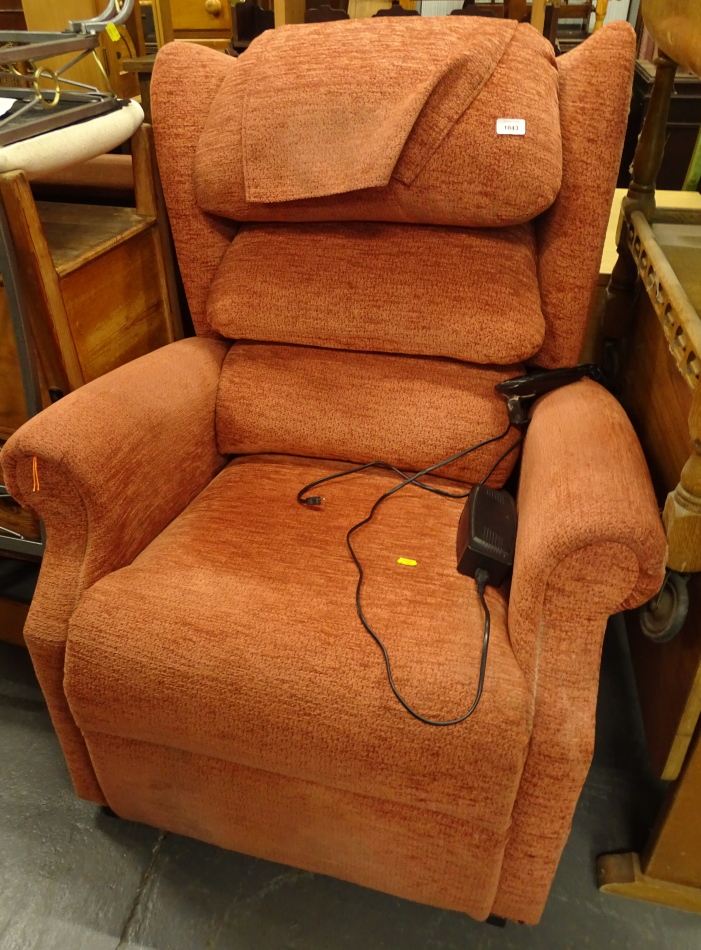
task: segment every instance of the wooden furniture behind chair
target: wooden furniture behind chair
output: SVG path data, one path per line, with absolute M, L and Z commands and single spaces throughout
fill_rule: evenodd
M 701 212 L 674 212 L 656 209 L 655 184 L 662 163 L 677 62 L 669 57 L 673 53 L 686 69 L 701 75 L 701 9 L 695 0 L 644 0 L 642 10 L 647 28 L 660 46 L 653 90 L 634 159 L 632 180 L 623 201 L 617 262 L 612 272 L 602 329 L 604 359 L 619 381 L 620 397 L 639 431 L 662 506 L 669 551 L 667 566 L 676 576 L 666 603 L 683 602 L 684 579 L 690 608 L 683 625 L 669 642 L 653 642 L 643 637 L 635 616 L 628 615 L 631 651 L 653 767 L 663 778 L 675 780 L 642 856 L 635 853 L 602 855 L 598 860 L 599 886 L 607 892 L 701 912 L 701 824 L 698 807 L 701 792 L 701 476 Z
M 234 15 L 234 36 L 232 40 L 233 49 L 237 52 L 241 52 L 245 50 L 252 40 L 267 30 L 275 28 L 274 15 L 271 4 L 270 8 L 261 6 L 258 0 L 244 0 L 235 4 L 233 8 Z
M 174 40 L 193 42 L 221 50 L 227 49 L 232 37 L 232 10 L 230 0 L 149 0 L 152 7 L 158 47 Z
M 692 155 L 701 123 L 701 77 L 677 69 L 675 76 L 674 87 L 666 127 L 666 141 L 662 163 L 657 176 L 656 185 L 658 189 L 678 190 L 682 188 L 686 171 Z M 630 168 L 645 116 L 649 107 L 655 80 L 656 66 L 648 60 L 638 60 L 635 70 L 631 106 L 618 183 L 618 187 L 627 187 L 630 179 Z
M 124 70 L 123 64 L 127 59 L 146 54 L 140 9 L 137 4 L 126 25 L 119 28 L 120 39 L 114 41 L 104 33 L 100 35 L 100 47 L 96 52 L 107 78 L 92 56 L 88 56 L 67 71 L 66 76 L 74 80 L 92 85 L 107 92 L 109 84 L 120 98 L 130 98 L 138 95 L 139 91 L 136 78 Z M 86 19 L 100 14 L 106 6 L 105 0 L 23 0 L 23 7 L 27 28 L 34 31 L 61 31 L 66 29 L 69 20 Z M 62 65 L 72 57 L 68 54 L 41 63 L 55 69 L 57 65 Z M 7 0 L 0 0 L 0 4 L 4 4 Z
M 402 6 L 399 0 L 392 0 L 390 8 L 380 8 L 374 15 L 375 17 L 392 16 L 418 16 L 419 12 L 414 9 L 408 9 Z
M 308 6 L 305 15 L 305 23 L 315 23 L 330 22 L 349 19 L 349 15 L 344 9 L 337 7 L 333 7 L 328 4 L 321 4 L 318 6 Z
M 482 3 L 476 3 L 475 0 L 464 0 L 462 7 L 451 11 L 450 15 L 471 16 L 498 17 L 503 17 L 504 13 L 504 4 Z
M 0 175 L 0 194 L 10 223 L 31 321 L 31 331 L 40 371 L 45 405 L 120 365 L 182 336 L 165 220 L 158 212 L 159 201 L 150 129 L 143 125 L 131 139 L 133 168 L 134 208 L 35 200 L 24 172 L 15 171 Z M 22 383 L 5 296 L 0 291 L 0 444 L 26 420 Z M 84 178 L 92 182 L 113 178 L 123 190 L 125 174 L 123 156 L 106 156 L 85 164 Z M 39 535 L 37 522 L 7 501 L 0 501 L 0 524 L 34 539 Z M 81 178 L 80 166 L 59 176 L 65 187 Z
M 463 8 L 452 12 L 458 15 L 505 16 L 530 23 L 554 42 L 557 37 L 559 19 L 580 19 L 582 24 L 581 29 L 565 33 L 563 40 L 566 46 L 571 46 L 585 38 L 592 12 L 596 15 L 594 30 L 600 29 L 603 24 L 609 0 L 589 0 L 561 0 L 561 5 L 556 7 L 544 0 L 484 0 L 475 3 L 467 0 Z M 276 26 L 303 22 L 306 8 L 305 0 L 273 0 Z M 348 0 L 348 12 L 351 19 L 374 16 L 381 9 L 390 10 L 392 5 L 391 0 Z M 404 10 L 415 10 L 415 0 L 400 0 Z M 432 0 L 423 0 L 429 5 Z M 403 15 L 398 12 L 389 15 Z M 165 0 L 152 0 L 161 3 Z
M 559 5 L 549 4 L 546 11 L 544 34 L 553 44 L 557 41 L 560 50 L 564 52 L 581 42 L 589 35 L 589 23 L 594 7 L 594 0 L 563 0 Z M 577 26 L 560 27 L 560 20 L 578 20 Z M 603 5 L 600 0 L 598 6 Z

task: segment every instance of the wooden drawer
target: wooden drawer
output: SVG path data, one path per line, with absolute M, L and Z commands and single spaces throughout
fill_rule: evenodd
M 230 0 L 170 0 L 173 30 L 177 33 L 191 33 L 195 31 L 206 31 L 210 32 L 219 30 L 231 34 L 231 11 Z M 219 4 L 219 10 L 210 13 L 204 3 L 214 8 Z

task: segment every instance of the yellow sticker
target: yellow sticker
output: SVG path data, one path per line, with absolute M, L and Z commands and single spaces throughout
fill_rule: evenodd
M 118 28 L 113 22 L 109 22 L 106 27 L 106 32 L 107 34 L 113 42 L 118 42 L 121 37 Z
M 416 566 L 418 561 L 403 557 L 399 557 L 397 561 L 398 564 L 409 566 Z

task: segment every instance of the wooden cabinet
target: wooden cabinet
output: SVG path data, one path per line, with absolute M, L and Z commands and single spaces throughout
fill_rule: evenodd
M 173 40 L 179 40 L 193 42 L 223 50 L 229 45 L 232 35 L 232 17 L 231 0 L 151 0 L 158 45 L 159 47 Z
M 173 29 L 177 38 L 205 36 L 212 34 L 226 34 L 227 43 L 231 35 L 231 28 L 232 24 L 230 0 L 170 0 Z

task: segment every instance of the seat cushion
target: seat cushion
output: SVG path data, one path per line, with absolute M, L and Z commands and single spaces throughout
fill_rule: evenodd
M 346 529 L 366 515 L 373 500 L 397 480 L 386 472 L 350 476 L 324 486 L 325 504 L 317 510 L 298 505 L 295 495 L 307 482 L 345 469 L 337 462 L 258 456 L 236 458 L 131 565 L 103 578 L 84 595 L 72 620 L 67 644 L 65 693 L 80 729 L 162 745 L 475 822 L 499 834 L 506 834 L 529 740 L 529 697 L 508 640 L 504 592 L 488 589 L 492 629 L 484 695 L 474 716 L 457 726 L 437 730 L 410 717 L 390 693 L 380 651 L 359 622 L 355 609 L 356 570 L 344 545 Z M 434 717 L 455 717 L 472 704 L 477 683 L 483 620 L 473 581 L 455 570 L 455 535 L 462 504 L 408 486 L 379 509 L 376 520 L 357 534 L 357 550 L 367 573 L 362 595 L 366 616 L 387 643 L 398 688 L 422 714 Z M 418 561 L 414 567 L 398 564 L 400 556 Z
M 515 449 L 499 463 L 499 459 L 521 435 L 516 428 L 508 430 L 508 415 L 505 400 L 494 391 L 497 382 L 520 374 L 521 367 L 482 367 L 452 361 L 269 344 L 237 343 L 231 347 L 222 369 L 216 409 L 217 444 L 221 454 L 249 454 L 271 452 L 363 462 L 383 460 L 405 471 L 420 471 L 470 446 L 506 434 L 440 470 L 439 475 L 470 482 L 481 481 L 496 466 L 488 484 L 500 486 L 509 475 L 519 454 Z
M 508 364 L 532 357 L 540 348 L 546 333 L 536 272 L 535 245 L 532 225 L 487 230 L 366 223 L 276 224 L 242 226 L 222 259 L 210 292 L 206 316 L 211 326 L 225 337 L 293 343 L 358 350 L 444 356 L 477 363 Z

